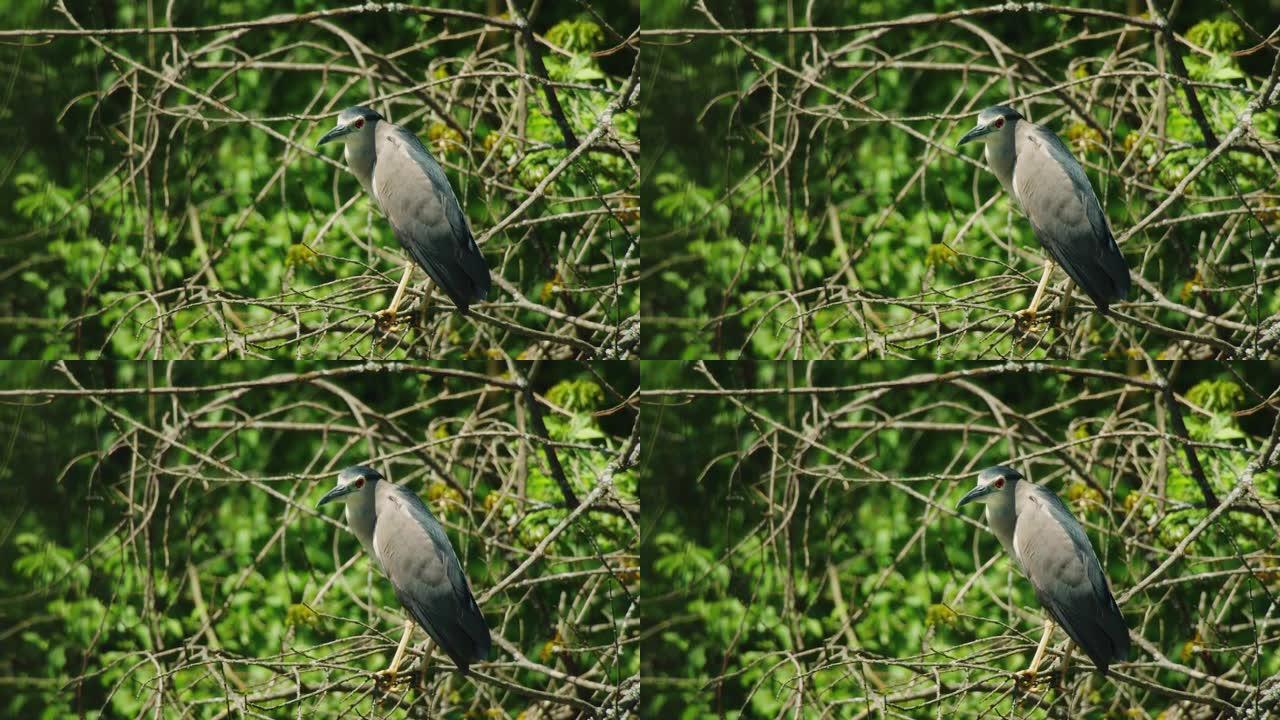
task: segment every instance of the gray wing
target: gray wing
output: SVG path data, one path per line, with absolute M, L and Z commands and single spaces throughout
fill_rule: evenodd
M 372 181 L 373 194 L 392 225 L 401 244 L 462 312 L 466 312 L 468 304 L 486 299 L 490 286 L 490 277 L 487 265 L 474 240 L 465 217 L 443 169 L 412 133 L 391 123 L 379 122 L 377 129 L 377 160 Z
M 1032 584 L 1041 603 L 1053 618 L 1104 674 L 1111 663 L 1128 658 L 1129 642 L 1127 626 L 1114 600 L 1102 568 L 1083 528 L 1057 496 L 1043 487 L 1029 484 L 1025 497 L 1020 499 L 1013 544 L 1024 572 Z
M 401 604 L 464 673 L 470 663 L 488 658 L 491 641 L 488 627 L 476 603 L 455 553 L 443 528 L 417 496 L 405 489 L 384 481 L 378 485 L 376 526 L 372 544 Z
M 1015 192 L 1041 243 L 1051 256 L 1104 314 L 1111 302 L 1128 297 L 1130 279 L 1127 264 L 1116 244 L 1098 200 L 1082 167 L 1055 134 L 1041 126 L 1021 121 L 1018 125 L 1017 154 L 1013 182 Z

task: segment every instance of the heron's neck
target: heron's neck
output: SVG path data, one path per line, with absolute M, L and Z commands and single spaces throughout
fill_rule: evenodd
M 348 497 L 346 505 L 346 517 L 349 528 L 358 539 L 366 551 L 376 560 L 376 554 L 373 549 L 372 541 L 376 520 L 376 511 L 375 492 L 368 491 L 354 493 Z
M 376 162 L 376 149 L 370 137 L 373 133 L 367 132 L 360 134 L 348 141 L 344 151 L 344 155 L 349 168 L 359 181 L 366 192 L 372 194 L 373 190 L 371 184 L 373 170 Z
M 1013 540 L 1016 520 L 1014 493 L 1004 491 L 987 502 L 985 512 L 989 526 L 1007 553 L 1017 561 Z
M 1012 132 L 996 133 L 986 142 L 985 155 L 989 167 L 996 176 L 1007 193 L 1016 200 L 1017 196 L 1013 186 L 1013 174 L 1016 156 Z

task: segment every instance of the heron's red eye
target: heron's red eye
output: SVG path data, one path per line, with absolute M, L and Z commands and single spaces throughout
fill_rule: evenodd
M 365 122 L 363 118 L 359 118 L 354 122 L 354 126 L 358 129 L 362 128 L 364 126 Z
M 994 485 L 998 490 L 1004 487 L 1005 482 L 1003 478 L 997 478 L 994 483 Z M 1002 120 L 997 122 L 1003 123 Z
M 365 480 L 362 478 L 358 478 L 355 482 L 356 489 L 357 488 L 362 488 L 364 484 Z M 362 122 L 364 121 L 359 121 Z
M 998 129 L 1002 128 L 1005 123 L 1005 119 L 1001 117 L 996 119 L 993 125 Z

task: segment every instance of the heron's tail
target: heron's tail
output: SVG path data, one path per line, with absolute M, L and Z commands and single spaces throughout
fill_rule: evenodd
M 471 663 L 487 660 L 491 647 L 491 639 L 489 629 L 478 607 L 468 593 L 468 602 L 457 610 L 456 614 L 432 612 L 426 605 L 408 594 L 401 594 L 397 591 L 401 601 L 417 622 L 465 675 Z
M 1092 661 L 1100 673 L 1105 675 L 1112 663 L 1126 660 L 1129 654 L 1130 644 L 1127 626 L 1108 588 L 1101 604 L 1086 603 L 1094 607 L 1080 606 L 1082 603 L 1060 603 L 1055 598 L 1037 593 L 1050 615 L 1074 642 Z
M 1113 598 L 1109 596 L 1109 607 L 1102 612 L 1099 623 L 1109 640 L 1111 648 L 1110 662 L 1124 661 L 1129 658 L 1130 646 L 1129 634 L 1127 625 Z M 1105 666 L 1099 666 L 1105 670 Z
M 1102 272 L 1100 280 L 1104 278 L 1099 287 L 1102 302 L 1098 302 L 1099 298 L 1093 298 L 1101 311 L 1105 312 L 1110 302 L 1118 301 L 1127 299 L 1131 284 L 1129 268 L 1112 235 L 1109 231 L 1096 263 Z
M 487 660 L 491 649 L 491 638 L 489 629 L 473 598 L 469 605 L 465 607 L 453 623 L 444 623 L 451 626 L 446 632 L 448 645 L 441 644 L 454 662 L 464 674 L 468 671 L 470 663 Z
M 459 253 L 458 261 L 469 282 L 468 302 L 479 302 L 487 299 L 491 284 L 490 273 L 486 262 L 473 238 L 469 238 Z M 459 305 L 461 309 L 466 310 L 465 305 Z
M 468 237 L 460 249 L 450 255 L 442 256 L 416 244 L 404 244 L 414 259 L 444 292 L 463 314 L 467 313 L 470 303 L 486 300 L 490 287 L 490 276 L 486 261 L 472 238 Z
M 1101 313 L 1106 314 L 1112 302 L 1128 299 L 1130 287 L 1130 275 L 1127 263 L 1108 228 L 1104 239 L 1089 248 L 1062 248 L 1055 244 L 1043 243 L 1051 256 L 1094 303 Z

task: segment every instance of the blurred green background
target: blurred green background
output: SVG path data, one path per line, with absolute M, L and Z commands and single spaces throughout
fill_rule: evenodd
M 106 717 L 347 717 L 530 718 L 572 716 L 591 708 L 634 709 L 638 678 L 638 506 L 635 474 L 621 458 L 639 418 L 628 399 L 638 387 L 636 364 L 545 363 L 519 366 L 542 406 L 548 435 L 575 495 L 594 504 L 561 530 L 570 512 L 520 392 L 496 385 L 517 379 L 501 364 L 453 364 L 448 369 L 473 375 L 433 376 L 433 366 L 237 362 L 115 363 L 100 362 L 50 366 L 26 362 L 2 363 L 0 502 L 7 510 L 0 531 L 0 716 L 29 718 Z M 426 688 L 376 692 L 370 673 L 388 666 L 405 617 L 391 587 L 346 528 L 340 507 L 314 508 L 344 466 L 366 462 L 420 495 L 447 529 L 495 639 L 489 662 L 474 665 L 470 679 L 431 665 Z M 85 394 L 50 395 L 80 386 Z
M 478 239 L 514 211 L 569 153 L 524 49 L 517 48 L 512 31 L 471 19 L 373 10 L 369 12 L 268 27 L 165 36 L 10 37 L 0 44 L 0 118 L 7 140 L 0 154 L 0 354 L 25 358 L 418 357 L 585 357 L 611 348 L 615 357 L 632 354 L 618 330 L 638 320 L 637 258 L 638 203 L 634 114 L 623 109 L 612 117 L 612 129 L 546 187 L 545 194 L 481 247 L 496 281 L 485 310 L 504 324 L 487 324 L 436 310 L 395 338 L 375 337 L 369 313 L 386 307 L 407 258 L 382 215 L 364 194 L 334 147 L 314 148 L 343 106 L 369 103 L 417 135 L 444 166 Z M 587 136 L 627 82 L 637 55 L 628 47 L 610 53 L 639 23 L 635 4 L 541 3 L 532 23 L 567 120 L 579 140 Z M 318 9 L 311 2 L 134 3 L 69 1 L 65 6 L 87 28 L 206 26 Z M 68 28 L 71 21 L 42 0 L 7 2 L 0 29 Z M 510 23 L 505 2 L 475 0 L 450 6 Z M 543 332 L 577 342 L 537 339 L 531 332 Z M 418 269 L 414 287 L 420 290 L 426 275 Z
M 1252 138 L 1266 142 L 1271 159 L 1242 147 L 1224 153 L 1188 186 L 1186 195 L 1121 247 L 1136 278 L 1130 299 L 1148 304 L 1121 310 L 1142 319 L 1119 326 L 1078 308 L 1063 324 L 1029 337 L 1015 333 L 1010 313 L 1028 305 L 1045 258 L 1028 222 L 1003 194 L 976 146 L 954 147 L 980 108 L 1027 95 L 1016 107 L 1058 133 L 1087 170 L 1117 237 L 1151 213 L 1208 153 L 1166 52 L 1145 28 L 1009 5 L 1007 11 L 955 20 L 822 33 L 687 36 L 664 29 L 835 26 L 899 20 L 923 13 L 997 7 L 996 3 L 875 0 L 855 4 L 707 1 L 708 15 L 680 0 L 649 0 L 644 11 L 648 89 L 640 110 L 645 152 L 642 185 L 647 242 L 643 310 L 645 357 L 688 358 L 1034 357 L 1228 357 L 1258 341 L 1251 330 L 1280 310 L 1276 284 L 1280 196 L 1275 169 L 1277 130 L 1274 108 L 1252 116 Z M 1280 1 L 1181 2 L 1172 21 L 1189 76 L 1218 140 L 1227 135 L 1270 76 L 1280 50 L 1264 46 L 1241 55 L 1274 29 Z M 1146 3 L 1069 3 L 1073 5 L 1149 18 Z M 976 208 L 998 193 L 1003 196 L 969 225 Z
M 1026 668 L 1040 636 L 1043 616 L 1032 590 L 986 528 L 980 507 L 953 508 L 984 467 L 1005 462 L 1058 493 L 1085 526 L 1118 598 L 1166 561 L 1208 514 L 1159 391 L 1135 385 L 1160 379 L 1133 365 L 1008 365 L 870 361 L 643 363 L 645 459 L 642 481 L 642 565 L 646 594 L 642 674 L 647 718 L 995 718 L 1226 718 L 1235 707 L 1275 713 L 1280 633 L 1274 618 L 1280 593 L 1280 475 L 1275 467 L 1252 475 L 1253 490 L 1270 515 L 1248 502 L 1217 517 L 1168 568 L 1120 606 L 1135 638 L 1131 660 L 1104 682 L 1074 660 L 1065 688 L 1016 693 L 1010 672 Z M 1214 494 L 1225 499 L 1277 434 L 1277 364 L 1186 364 L 1163 366 Z M 1272 706 L 1247 689 L 1269 687 Z M 719 389 L 726 394 L 693 396 L 684 391 Z

